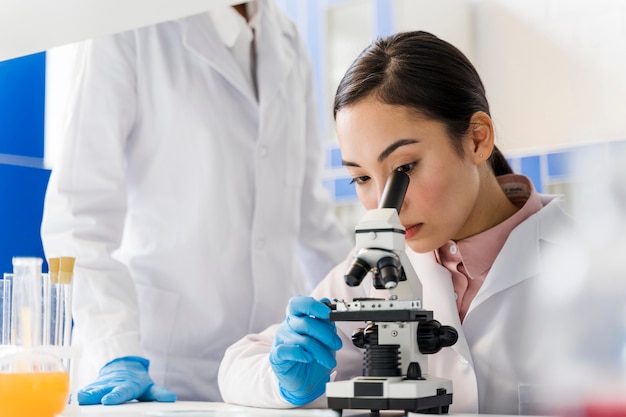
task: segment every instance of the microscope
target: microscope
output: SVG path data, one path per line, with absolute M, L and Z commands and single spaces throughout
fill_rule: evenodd
M 367 212 L 355 229 L 356 239 L 356 251 L 352 262 L 344 277 L 346 284 L 352 287 L 360 285 L 366 276 L 371 275 L 374 288 L 390 290 L 389 298 L 361 298 L 350 301 L 336 300 L 331 304 L 330 321 L 363 321 L 367 326 L 355 330 L 352 335 L 352 344 L 364 350 L 363 375 L 350 380 L 329 382 L 326 386 L 328 407 L 341 412 L 345 409 L 369 409 L 372 416 L 380 415 L 380 410 L 403 410 L 408 413 L 446 414 L 452 401 L 452 381 L 428 375 L 427 355 L 436 353 L 443 347 L 452 346 L 458 339 L 457 331 L 452 326 L 445 326 L 433 319 L 433 312 L 422 308 L 422 286 L 405 252 L 405 229 L 400 222 L 399 214 L 409 182 L 408 174 L 395 170 L 387 181 L 378 208 Z

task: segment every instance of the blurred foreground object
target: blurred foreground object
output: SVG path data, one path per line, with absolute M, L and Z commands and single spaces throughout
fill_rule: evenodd
M 538 396 L 528 399 L 529 411 L 570 416 L 626 416 L 626 265 L 623 261 L 626 251 L 626 158 L 626 147 L 609 145 L 611 149 L 595 150 L 584 149 L 577 153 L 571 161 L 575 178 L 573 193 L 573 213 L 582 234 L 580 253 L 559 254 L 554 257 L 551 287 L 537 292 L 538 309 L 536 313 L 545 315 L 547 330 L 544 343 L 557 353 L 546 362 L 545 379 L 548 389 Z
M 29 0 L 4 0 L 0 6 L 0 61 L 43 51 L 53 47 L 101 36 L 120 32 L 139 27 L 192 15 L 205 11 L 219 5 L 230 5 L 237 2 L 233 0 L 131 0 L 127 1 L 115 0 L 57 0 L 53 1 Z

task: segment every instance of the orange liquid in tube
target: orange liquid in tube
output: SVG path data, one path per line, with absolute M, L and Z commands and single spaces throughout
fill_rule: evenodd
M 53 372 L 0 372 L 0 416 L 5 417 L 53 417 L 63 411 L 68 401 L 69 391 L 69 376 L 67 372 L 61 371 Z

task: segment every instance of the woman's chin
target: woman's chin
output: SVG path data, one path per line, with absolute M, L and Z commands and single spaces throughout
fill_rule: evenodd
M 406 241 L 407 245 L 413 252 L 420 253 L 428 253 L 438 248 L 433 248 L 432 245 L 428 245 L 427 243 L 422 240 L 418 239 L 407 239 Z

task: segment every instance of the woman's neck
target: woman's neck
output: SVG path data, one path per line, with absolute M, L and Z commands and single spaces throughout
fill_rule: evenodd
M 501 223 L 516 213 L 520 209 L 510 201 L 501 187 L 496 177 L 491 173 L 483 177 L 477 201 L 465 226 L 453 240 L 457 241 L 478 234 L 495 226 Z

